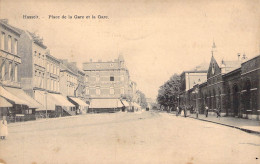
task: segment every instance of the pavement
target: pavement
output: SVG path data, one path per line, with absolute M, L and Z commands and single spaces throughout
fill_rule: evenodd
M 243 131 L 256 134 L 260 134 L 260 121 L 256 120 L 245 119 L 241 118 L 229 117 L 216 117 L 216 114 L 210 115 L 209 114 L 207 118 L 204 114 L 199 114 L 198 118 L 197 119 L 196 114 L 188 114 L 188 116 L 187 117 L 200 120 L 203 121 L 209 122 L 226 126 L 233 128 L 239 129 Z M 183 115 L 184 114 L 180 115 L 183 116 Z

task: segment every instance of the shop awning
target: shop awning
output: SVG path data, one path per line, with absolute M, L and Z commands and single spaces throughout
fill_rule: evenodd
M 133 106 L 137 108 L 141 108 L 142 107 L 138 104 L 134 102 L 135 103 L 132 103 Z
M 49 93 L 52 97 L 54 97 L 56 101 L 55 104 L 58 106 L 64 106 L 72 107 L 76 106 L 74 105 L 70 102 L 63 96 L 59 94 Z
M 5 89 L 1 86 L 0 87 L 0 96 L 1 96 L 9 100 L 10 100 L 16 104 L 24 105 L 28 105 L 29 107 L 29 103 L 25 101 L 24 101 L 21 99 L 12 94 Z
M 122 102 L 125 107 L 129 107 L 130 105 L 126 100 L 122 100 Z
M 14 95 L 15 95 L 21 99 L 28 102 L 29 106 L 28 104 L 29 108 L 38 108 L 43 107 L 43 106 L 31 97 L 24 92 L 23 90 L 18 88 L 4 87 L 5 89 Z
M 119 99 L 92 99 L 90 103 L 90 108 L 118 108 L 123 107 L 123 105 Z
M 85 103 L 85 102 L 78 98 L 72 97 L 68 97 L 71 99 L 80 106 L 89 106 L 89 105 Z
M 5 99 L 6 98 L 1 97 L 0 98 L 0 107 L 11 107 L 14 106 Z

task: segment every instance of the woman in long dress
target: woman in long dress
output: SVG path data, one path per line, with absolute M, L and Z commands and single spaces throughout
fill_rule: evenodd
M 1 139 L 3 139 L 4 140 L 8 134 L 8 129 L 7 125 L 6 116 L 3 116 L 3 120 L 0 120 L 0 135 Z

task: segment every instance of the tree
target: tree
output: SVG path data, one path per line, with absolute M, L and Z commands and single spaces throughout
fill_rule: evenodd
M 160 87 L 158 92 L 157 101 L 161 108 L 163 105 L 163 107 L 167 109 L 167 110 L 172 108 L 177 105 L 178 101 L 178 96 L 180 93 L 180 89 L 181 85 L 180 80 L 180 76 L 176 74 L 174 74 L 170 79 L 161 86 Z
M 146 98 L 144 93 L 139 90 L 137 90 L 137 94 L 139 95 L 139 100 L 138 101 L 140 104 L 142 108 L 146 108 L 147 107 L 147 103 Z

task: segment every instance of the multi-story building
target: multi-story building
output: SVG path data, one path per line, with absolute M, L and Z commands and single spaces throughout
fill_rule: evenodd
M 11 119 L 20 116 L 24 119 L 33 119 L 32 116 L 36 108 L 40 107 L 40 104 L 38 103 L 25 93 L 21 88 L 20 82 L 20 78 L 19 74 L 27 71 L 21 71 L 22 67 L 21 65 L 24 61 L 19 50 L 23 45 L 21 41 L 21 31 L 15 27 L 9 25 L 7 20 L 0 20 L 0 26 L 1 36 L 0 43 L 1 47 L 0 60 L 1 73 L 0 90 L 0 98 L 1 102 L 0 104 L 0 108 L 3 107 L 0 111 L 1 116 L 4 115 L 9 115 Z
M 85 73 L 79 69 L 77 67 L 75 62 L 68 62 L 68 60 L 61 60 L 61 86 L 61 91 L 62 95 L 67 97 L 69 101 L 75 105 L 75 108 L 72 109 L 72 111 L 76 111 L 78 113 L 76 114 L 82 113 L 86 113 L 87 111 L 87 106 L 88 106 L 85 101 L 86 101 L 85 91 L 86 85 L 85 81 L 86 81 Z
M 120 55 L 118 58 L 113 61 L 105 61 L 99 60 L 95 62 L 91 60 L 88 62 L 83 63 L 83 69 L 86 75 L 87 81 L 86 93 L 92 103 L 90 103 L 90 108 L 92 108 L 93 103 L 107 103 L 114 104 L 114 106 L 109 105 L 106 105 L 111 107 L 109 108 L 116 108 L 121 107 L 120 101 L 119 103 L 118 103 L 119 99 L 131 95 L 129 92 L 132 89 L 129 89 L 130 85 L 129 76 L 129 72 L 125 64 L 124 58 Z M 105 99 L 111 99 L 109 100 L 103 100 Z M 98 108 L 98 105 L 94 106 Z M 116 104 L 117 104 L 119 105 L 117 107 Z
M 51 116 L 51 117 L 67 115 L 71 115 L 69 112 L 69 108 L 73 107 L 74 105 L 70 103 L 67 99 L 60 94 L 60 61 L 50 54 L 49 50 L 47 48 L 44 44 L 42 39 L 34 34 L 28 31 L 21 30 L 21 40 L 22 46 L 19 46 L 18 51 L 21 54 L 22 62 L 20 69 L 25 71 L 20 71 L 19 76 L 21 79 L 21 84 L 24 91 L 25 91 L 33 98 L 43 106 L 35 110 L 41 113 L 45 113 Z
M 238 59 L 230 61 L 222 60 L 219 63 L 215 58 L 217 54 L 214 53 L 216 47 L 213 45 L 212 56 L 207 72 L 207 77 L 206 82 L 199 84 L 194 85 L 193 87 L 185 92 L 186 97 L 188 97 L 186 101 L 184 101 L 184 105 L 193 104 L 194 108 L 196 106 L 202 114 L 204 112 L 205 106 L 208 106 L 212 114 L 217 110 L 220 110 L 222 115 L 229 116 L 240 117 L 252 119 L 260 119 L 260 110 L 259 106 L 260 98 L 260 90 L 259 92 L 260 85 L 259 81 L 260 73 L 259 60 L 260 62 L 260 55 L 256 56 L 251 59 L 247 59 L 245 53 L 241 59 L 238 53 Z
M 60 61 L 54 57 L 55 56 L 50 55 L 49 50 L 46 54 L 46 89 L 49 91 L 47 92 L 60 93 Z

